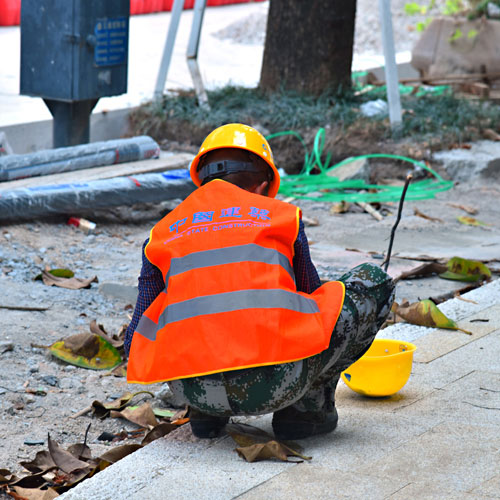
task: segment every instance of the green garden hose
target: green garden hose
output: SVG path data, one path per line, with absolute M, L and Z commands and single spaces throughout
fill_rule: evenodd
M 270 140 L 276 137 L 290 135 L 295 136 L 301 143 L 305 150 L 304 165 L 299 175 L 282 175 L 279 193 L 285 197 L 330 202 L 346 201 L 351 202 L 394 202 L 400 199 L 403 187 L 386 185 L 370 184 L 360 179 L 340 181 L 332 173 L 336 168 L 360 159 L 379 158 L 386 158 L 408 162 L 430 173 L 434 178 L 413 182 L 408 190 L 407 199 L 416 200 L 433 198 L 436 193 L 450 189 L 453 185 L 452 181 L 444 180 L 439 174 L 422 162 L 404 156 L 387 154 L 369 154 L 348 158 L 334 165 L 329 166 L 331 154 L 327 155 L 324 161 L 321 160 L 325 139 L 325 130 L 320 128 L 315 137 L 312 152 L 308 152 L 306 143 L 296 131 L 284 131 L 268 135 L 266 139 Z

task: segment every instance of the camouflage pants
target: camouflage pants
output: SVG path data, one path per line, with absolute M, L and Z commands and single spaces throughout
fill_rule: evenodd
M 293 405 L 300 411 L 315 411 L 321 409 L 325 401 L 325 397 L 333 397 L 340 374 L 366 352 L 390 311 L 394 296 L 394 285 L 392 280 L 380 267 L 368 263 L 357 266 L 338 279 L 345 283 L 346 293 L 344 304 L 331 338 L 329 348 L 317 355 L 296 362 L 231 371 L 205 376 L 178 380 L 169 382 L 170 387 L 178 399 L 204 413 L 218 416 L 266 414 Z

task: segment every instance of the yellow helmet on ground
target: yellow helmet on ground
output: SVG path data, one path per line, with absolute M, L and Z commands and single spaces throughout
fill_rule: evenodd
M 243 149 L 255 154 L 264 160 L 269 166 L 274 174 L 269 186 L 268 196 L 274 198 L 279 190 L 280 180 L 280 175 L 275 165 L 271 149 L 267 141 L 262 134 L 252 127 L 242 124 L 234 123 L 221 126 L 214 130 L 207 136 L 202 144 L 198 153 L 191 163 L 190 172 L 191 178 L 196 186 L 200 186 L 202 182 L 200 178 L 198 167 L 200 159 L 202 156 L 212 150 L 226 148 L 236 148 Z

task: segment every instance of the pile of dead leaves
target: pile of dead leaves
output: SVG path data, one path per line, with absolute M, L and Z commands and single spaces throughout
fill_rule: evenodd
M 48 450 L 38 452 L 33 460 L 20 463 L 30 474 L 20 478 L 6 469 L 0 469 L 0 489 L 17 499 L 38 500 L 51 500 L 86 479 L 91 477 L 122 458 L 151 442 L 166 435 L 190 420 L 186 418 L 187 408 L 176 412 L 174 411 L 157 409 L 153 410 L 150 403 L 146 402 L 138 406 L 130 406 L 132 399 L 139 394 L 152 394 L 145 391 L 133 394 L 128 393 L 110 403 L 95 401 L 91 407 L 95 416 L 102 419 L 107 417 L 124 418 L 140 426 L 138 430 L 118 434 L 102 433 L 98 440 L 117 442 L 124 439 L 142 437 L 142 441 L 138 443 L 124 444 L 116 447 L 97 457 L 93 457 L 90 449 L 86 443 L 89 426 L 83 443 L 74 444 L 65 450 L 48 435 Z
M 72 445 L 66 450 L 60 447 L 58 443 L 51 439 L 49 434 L 48 439 L 48 450 L 38 452 L 33 460 L 20 464 L 32 474 L 20 478 L 5 469 L 0 469 L 0 489 L 14 498 L 32 500 L 50 500 L 73 487 L 80 482 L 90 477 L 141 447 L 141 444 L 127 444 L 114 448 L 98 457 L 92 457 L 91 451 L 85 442 Z
M 170 433 L 189 421 L 187 408 L 177 411 L 152 407 L 149 401 L 134 406 L 130 404 L 136 396 L 146 394 L 153 395 L 146 390 L 135 393 L 127 393 L 113 402 L 103 403 L 95 400 L 89 410 L 98 418 L 124 418 L 140 427 L 132 432 L 124 431 L 118 434 L 102 433 L 97 440 L 116 442 L 129 438 L 142 437 L 142 441 L 138 443 L 120 445 L 95 458 L 86 443 L 90 425 L 88 426 L 83 443 L 75 443 L 65 450 L 48 435 L 48 450 L 37 452 L 34 460 L 19 462 L 30 474 L 20 478 L 6 469 L 0 469 L 0 490 L 19 500 L 51 500 L 56 497 L 142 447 Z M 226 431 L 238 446 L 235 450 L 241 458 L 249 462 L 273 459 L 290 462 L 299 462 L 312 459 L 303 455 L 300 446 L 295 443 L 283 443 L 258 428 L 243 423 L 231 423 L 226 426 Z

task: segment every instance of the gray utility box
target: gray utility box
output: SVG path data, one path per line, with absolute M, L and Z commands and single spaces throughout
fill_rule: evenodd
M 65 147 L 89 142 L 90 132 L 90 115 L 100 97 L 118 95 L 127 92 L 128 45 L 129 41 L 129 0 L 21 0 L 21 47 L 20 94 L 42 97 L 53 116 L 53 147 Z
M 85 100 L 121 94 L 127 92 L 127 78 L 129 23 L 129 0 L 22 0 L 21 9 L 21 67 L 20 90 L 22 94 L 67 101 Z

